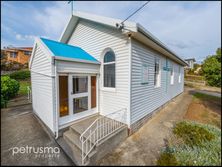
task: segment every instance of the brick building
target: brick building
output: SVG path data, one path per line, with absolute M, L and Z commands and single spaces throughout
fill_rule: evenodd
M 31 55 L 33 47 L 17 47 L 13 48 L 10 48 L 4 49 L 6 52 L 7 53 L 7 57 L 8 61 L 11 60 L 13 60 L 23 64 L 28 62 L 31 57 Z

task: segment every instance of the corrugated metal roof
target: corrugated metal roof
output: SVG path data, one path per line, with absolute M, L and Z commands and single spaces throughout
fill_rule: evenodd
M 52 52 L 55 56 L 58 56 L 71 58 L 87 60 L 92 61 L 97 61 L 98 63 L 98 60 L 93 57 L 86 52 L 82 49 L 79 47 L 74 46 L 58 42 L 43 38 L 39 37 Z

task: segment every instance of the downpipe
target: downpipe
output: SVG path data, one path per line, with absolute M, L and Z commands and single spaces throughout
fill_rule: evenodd
M 55 84 L 54 89 L 56 89 L 56 103 L 55 107 L 56 109 L 55 114 L 55 118 L 56 130 L 56 134 L 55 139 L 58 139 L 59 135 L 58 132 L 59 130 L 58 125 L 59 127 L 58 123 L 58 119 L 59 121 L 58 116 L 58 88 L 57 90 L 58 85 L 58 81 L 57 66 L 57 60 L 55 60 Z

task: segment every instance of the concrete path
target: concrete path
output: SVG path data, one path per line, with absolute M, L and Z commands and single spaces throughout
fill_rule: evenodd
M 192 84 L 201 85 L 205 86 L 205 83 L 201 83 L 189 81 L 184 81 L 184 83 L 188 83 Z
M 39 165 L 43 166 L 54 165 L 65 166 L 63 165 L 69 166 L 74 164 L 67 158 L 65 154 L 52 137 L 37 118 L 32 111 L 31 103 L 28 105 L 18 106 L 14 107 L 12 106 L 9 108 L 1 109 L 1 165 L 8 166 L 26 166 L 31 165 L 29 166 Z M 41 154 L 40 151 L 36 151 L 41 147 L 46 148 L 45 154 Z M 56 147 L 60 148 L 60 153 L 56 154 L 56 153 L 52 153 L 52 149 L 55 149 L 56 152 L 58 152 L 58 148 L 57 150 Z M 19 151 L 18 149 L 24 148 L 27 149 L 27 145 L 29 148 L 28 152 L 23 150 Z M 47 149 L 51 147 L 52 148 L 49 152 Z M 34 151 L 38 152 L 40 153 L 34 153 Z
M 220 97 L 221 97 L 221 94 L 219 93 L 213 92 L 202 90 L 193 90 L 193 91 L 201 93 L 215 96 Z
M 101 160 L 97 164 L 97 166 L 105 166 L 109 165 L 113 166 L 120 166 L 124 165 L 128 166 L 147 165 L 156 165 L 156 161 L 159 155 L 158 151 L 162 149 L 170 136 L 172 135 L 173 127 L 176 124 L 182 119 L 186 112 L 193 98 L 195 91 L 187 91 L 178 96 L 174 101 L 170 103 L 152 119 L 136 132 L 121 143 L 113 150 Z

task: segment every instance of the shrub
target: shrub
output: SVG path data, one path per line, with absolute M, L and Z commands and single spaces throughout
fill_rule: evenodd
M 10 71 L 23 69 L 28 67 L 26 66 L 28 65 L 22 64 L 13 60 L 9 60 L 9 61 L 4 60 L 2 61 L 1 62 L 1 70 Z
M 1 108 L 5 106 L 6 104 L 6 99 L 5 101 L 2 94 L 1 97 Z
M 169 152 L 166 151 L 162 153 L 159 159 L 160 160 L 158 160 L 156 165 L 159 166 L 177 166 L 179 165 L 177 160 L 174 155 L 169 153 Z
M 18 79 L 26 79 L 30 78 L 30 71 L 28 70 L 22 70 L 14 72 L 9 75 L 11 77 L 9 78 Z
M 175 130 L 177 128 L 181 132 L 175 132 L 174 130 L 174 133 L 181 133 L 180 135 L 174 134 L 174 136 L 173 137 L 181 139 L 183 138 L 180 138 L 182 134 L 186 136 L 184 140 L 187 140 L 187 138 L 194 140 L 194 135 L 196 139 L 197 134 L 201 135 L 202 140 L 199 140 L 201 144 L 194 144 L 193 140 L 190 144 L 186 144 L 186 142 L 174 142 L 172 145 L 170 142 L 170 147 L 164 147 L 160 152 L 160 157 L 157 162 L 157 165 L 165 166 L 163 165 L 173 166 L 177 165 L 178 166 L 221 166 L 221 130 L 213 126 L 208 125 L 190 121 L 181 121 L 175 126 Z M 199 129 L 201 127 L 205 129 L 200 131 L 202 132 L 197 132 L 199 131 L 195 128 Z M 189 128 L 193 129 L 190 131 L 187 129 Z M 166 158 L 170 158 L 167 161 Z M 197 133 L 193 135 L 192 133 Z M 202 146 L 204 147 L 199 147 Z
M 195 86 L 193 84 L 189 84 L 189 87 L 193 88 Z
M 192 146 L 193 145 L 198 145 L 200 147 L 204 147 L 203 143 L 201 141 L 207 140 L 211 140 L 216 138 L 216 136 L 204 128 L 204 126 L 202 126 L 195 124 L 196 125 L 189 124 L 186 122 L 181 122 L 177 124 L 174 130 L 174 134 L 177 136 L 182 138 L 185 142 L 187 144 Z
M 19 90 L 20 85 L 19 82 L 15 80 L 10 78 L 11 77 L 6 76 L 2 77 L 1 75 L 1 95 L 3 96 L 2 98 L 7 101 L 8 100 L 12 99 L 16 94 L 17 96 L 17 94 Z
M 193 74 L 194 76 L 194 69 L 189 69 L 187 73 L 189 74 Z

